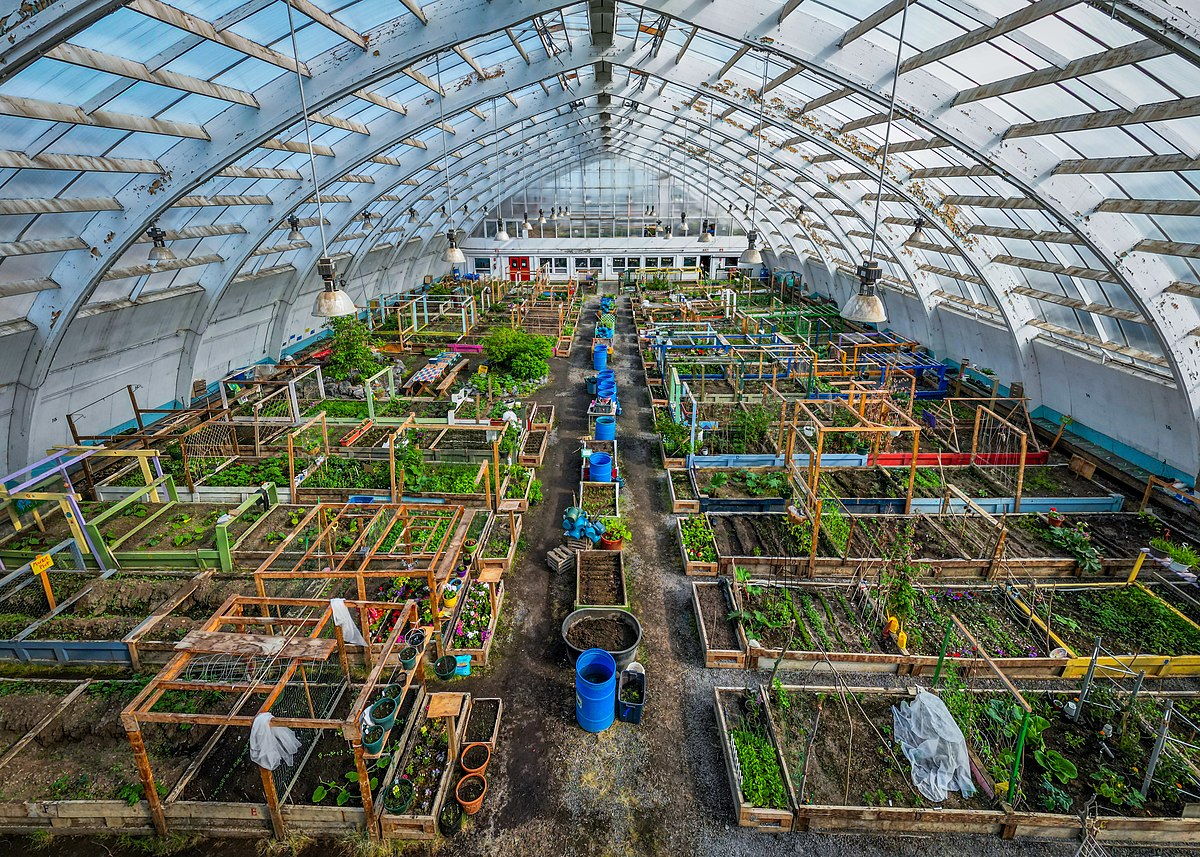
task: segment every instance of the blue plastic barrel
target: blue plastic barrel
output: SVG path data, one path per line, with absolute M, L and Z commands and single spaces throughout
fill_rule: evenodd
M 597 345 L 593 351 L 593 368 L 596 370 L 604 370 L 607 366 L 608 350 L 606 345 Z
M 616 383 L 610 379 L 605 379 L 597 381 L 597 392 L 600 397 L 605 398 L 613 398 L 617 390 Z
M 590 472 L 589 481 L 596 482 L 608 482 L 612 481 L 612 457 L 606 453 L 598 452 L 593 452 L 589 458 L 589 470 Z
M 611 726 L 615 718 L 617 683 L 617 672 L 615 660 L 609 652 L 597 647 L 583 651 L 576 661 L 576 715 L 578 724 L 586 731 L 595 733 L 604 731 Z
M 615 382 L 615 370 L 606 368 L 597 372 L 597 380 L 602 380 L 607 379 Z
M 610 416 L 601 416 L 596 419 L 595 434 L 595 439 L 604 441 L 615 440 L 615 418 Z
M 595 395 L 597 392 L 597 376 L 588 376 L 585 378 L 586 390 L 588 395 Z

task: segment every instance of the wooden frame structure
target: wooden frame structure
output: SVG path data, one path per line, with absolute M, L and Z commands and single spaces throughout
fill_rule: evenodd
M 152 724 L 182 724 L 214 726 L 216 730 L 166 798 L 176 798 L 229 728 L 251 728 L 257 715 L 270 714 L 290 685 L 302 684 L 309 716 L 272 716 L 271 728 L 340 731 L 353 750 L 365 817 L 372 817 L 373 801 L 361 733 L 361 718 L 386 666 L 398 664 L 398 646 L 405 631 L 416 626 L 417 607 L 413 602 L 346 602 L 362 617 L 370 609 L 399 613 L 384 644 L 359 647 L 369 673 L 359 687 L 345 719 L 332 717 L 333 706 L 325 705 L 329 712 L 319 715 L 308 673 L 329 668 L 334 674 L 329 699 L 339 700 L 345 691 L 355 691 L 349 653 L 341 627 L 334 623 L 331 603 L 317 599 L 278 599 L 231 596 L 200 630 L 189 633 L 176 647 L 178 653 L 122 711 L 121 720 L 128 737 L 155 829 L 161 836 L 168 833 L 167 822 L 143 736 L 143 727 Z M 234 704 L 224 713 L 155 711 L 156 705 L 167 692 L 220 692 Z M 259 767 L 274 834 L 282 838 L 286 832 L 280 797 L 272 771 Z M 405 671 L 404 693 L 415 680 L 423 684 L 423 671 Z M 262 698 L 254 715 L 238 714 L 246 702 Z M 367 640 L 371 631 L 364 622 L 359 630 Z M 223 680 L 209 680 L 215 671 L 224 673 Z

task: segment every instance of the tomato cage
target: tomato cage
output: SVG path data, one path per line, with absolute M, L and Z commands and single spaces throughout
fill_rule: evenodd
M 1022 767 L 1028 739 L 1041 726 L 1032 706 L 957 616 L 952 613 L 946 623 L 932 685 L 966 738 L 971 758 L 972 774 L 983 796 L 1015 806 L 1022 802 Z M 888 632 L 892 634 L 906 633 L 893 627 L 894 617 L 888 617 Z M 924 633 L 935 633 L 938 629 L 929 627 Z
M 190 632 L 176 646 L 176 654 L 122 711 L 122 724 L 128 736 L 151 820 L 158 834 L 206 829 L 221 833 L 262 831 L 265 815 L 275 836 L 284 837 L 292 820 L 310 830 L 370 827 L 378 776 L 371 775 L 380 746 L 378 730 L 368 730 L 363 715 L 370 707 L 372 723 L 383 724 L 373 705 L 379 687 L 395 700 L 392 717 L 412 687 L 419 696 L 424 681 L 423 668 L 404 669 L 398 656 L 417 623 L 416 603 L 251 597 L 234 595 L 198 630 Z M 327 810 L 303 805 L 323 754 L 313 752 L 338 740 L 339 735 L 353 760 L 355 799 L 362 811 L 349 807 Z M 179 773 L 163 761 L 159 767 L 175 781 L 158 783 L 152 760 L 167 732 L 198 729 L 208 738 Z M 372 610 L 391 616 L 391 630 L 381 643 L 365 644 L 369 629 L 362 617 Z M 388 721 L 383 735 L 384 743 L 395 725 Z
M 291 595 L 296 581 L 307 581 L 306 593 L 311 597 L 343 596 L 363 601 L 377 597 L 395 601 L 397 593 L 418 601 L 422 626 L 433 626 L 440 646 L 443 612 L 440 589 L 454 570 L 475 517 L 491 513 L 455 505 L 326 503 L 311 507 L 254 572 L 256 590 L 260 597 L 279 595 L 281 589 Z M 376 619 L 367 625 L 376 643 L 387 631 Z

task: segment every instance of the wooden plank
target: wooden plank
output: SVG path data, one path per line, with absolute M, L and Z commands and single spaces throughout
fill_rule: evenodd
M 53 122 L 58 122 L 205 140 L 210 139 L 206 131 L 198 124 L 163 120 L 118 112 L 97 110 L 88 113 L 74 106 L 9 95 L 0 95 L 0 114 Z
M 460 715 L 468 697 L 467 693 L 439 692 L 430 694 L 427 712 L 427 717 L 431 718 L 446 717 L 456 717 Z
M 191 631 L 174 646 L 175 650 L 201 654 L 220 654 L 239 657 L 279 657 L 285 659 L 325 660 L 336 650 L 336 641 L 331 639 L 294 639 L 274 636 L 213 631 Z

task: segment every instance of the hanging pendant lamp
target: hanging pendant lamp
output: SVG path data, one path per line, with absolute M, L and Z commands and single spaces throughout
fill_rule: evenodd
M 859 282 L 857 293 L 848 300 L 839 314 L 846 320 L 862 323 L 879 324 L 887 322 L 887 312 L 877 292 L 882 273 L 875 254 L 884 183 L 890 144 L 890 136 L 893 124 L 897 91 L 909 2 L 905 0 L 900 25 L 890 101 L 879 168 L 879 176 L 870 246 L 868 253 L 869 258 L 857 267 Z
M 299 218 L 293 214 L 288 217 L 288 223 L 290 230 L 287 237 L 290 242 L 299 242 L 304 240 L 304 236 L 300 229 L 301 224 Z
M 767 80 L 768 62 L 767 58 L 764 54 L 763 61 L 762 86 L 760 90 L 759 104 L 760 103 L 757 139 L 757 152 L 755 160 L 753 211 L 751 215 L 749 203 L 745 211 L 750 220 L 750 229 L 747 234 L 748 246 L 739 258 L 739 266 L 756 266 L 762 263 L 762 254 L 756 245 L 758 234 L 754 227 L 757 217 L 757 207 L 759 199 L 759 174 L 762 150 L 765 104 L 765 92 Z
M 493 99 L 494 132 L 496 139 L 495 147 L 497 162 L 500 168 L 500 176 L 496 190 L 496 208 L 498 228 L 495 238 L 497 242 L 506 242 L 511 240 L 506 228 L 502 210 L 502 194 L 504 171 L 504 162 L 500 155 L 500 142 L 498 130 L 498 111 L 496 99 Z
M 456 230 L 452 229 L 446 233 L 448 245 L 443 255 L 443 260 L 452 264 L 464 264 L 466 260 L 462 250 L 458 247 Z
M 322 291 L 318 293 L 313 310 L 313 316 L 328 318 L 355 314 L 356 310 L 355 304 L 346 291 L 336 286 L 337 276 L 336 267 L 332 259 L 327 256 L 323 256 L 317 260 L 317 270 L 324 283 Z

